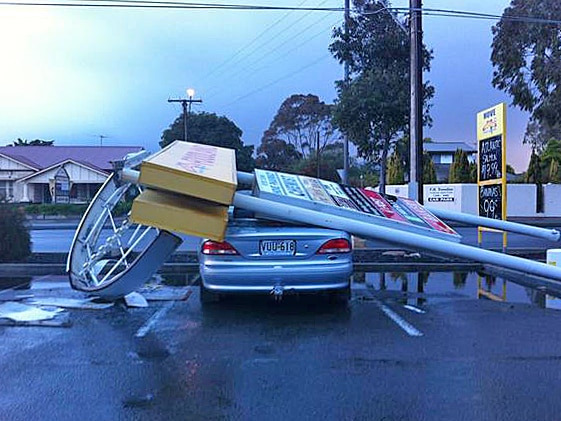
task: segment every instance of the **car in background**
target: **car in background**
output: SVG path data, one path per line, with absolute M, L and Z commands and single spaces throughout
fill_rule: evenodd
M 224 241 L 202 240 L 198 252 L 201 279 L 200 286 L 200 296 L 203 303 L 219 300 L 222 295 L 231 294 L 270 294 L 280 300 L 285 294 L 326 292 L 339 301 L 348 301 L 350 294 L 350 280 L 353 266 L 352 259 L 352 243 L 350 235 L 343 231 L 320 228 L 255 218 L 252 213 L 236 208 L 229 212 L 229 221 Z

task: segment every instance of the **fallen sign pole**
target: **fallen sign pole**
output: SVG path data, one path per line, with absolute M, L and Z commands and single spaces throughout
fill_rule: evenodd
M 236 193 L 233 202 L 234 206 L 260 213 L 265 216 L 329 228 L 336 228 L 362 237 L 379 239 L 389 242 L 445 255 L 465 258 L 484 263 L 489 263 L 518 271 L 552 279 L 561 282 L 561 268 L 505 254 L 498 253 L 483 249 L 447 241 L 376 225 L 339 216 L 302 208 L 244 194 Z
M 440 218 L 454 221 L 476 226 L 482 226 L 486 227 L 545 239 L 551 241 L 560 241 L 561 237 L 561 233 L 555 229 L 548 229 L 496 219 L 489 218 L 431 207 L 427 207 L 425 208 L 435 215 Z
M 431 207 L 425 207 L 437 217 L 476 226 L 482 226 L 516 233 L 545 239 L 551 241 L 561 241 L 561 233 L 555 229 L 548 229 L 517 223 L 489 218 Z M 139 172 L 126 167 L 122 172 L 122 178 L 132 183 L 138 183 Z M 237 171 L 238 181 L 242 184 L 246 184 L 251 185 L 254 181 L 255 177 L 253 173 Z
M 439 218 L 450 220 L 476 226 L 481 226 L 521 234 L 543 239 L 554 242 L 561 241 L 561 233 L 555 229 L 549 229 L 518 223 L 489 218 L 447 210 L 425 206 L 426 209 Z M 253 173 L 237 171 L 237 176 L 240 183 L 251 185 L 255 178 Z M 133 174 L 131 180 L 133 183 L 135 178 Z

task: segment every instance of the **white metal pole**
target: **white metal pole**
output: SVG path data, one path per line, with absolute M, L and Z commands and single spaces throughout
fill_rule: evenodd
M 439 218 L 465 223 L 470 225 L 481 226 L 522 234 L 545 239 L 551 241 L 560 241 L 561 233 L 555 229 L 549 229 L 523 224 L 483 217 L 430 207 L 425 208 Z
M 347 218 L 315 211 L 238 193 L 235 193 L 233 202 L 234 206 L 250 210 L 267 216 L 334 229 L 339 229 L 363 237 L 381 239 L 388 242 L 404 245 L 417 250 L 424 250 L 450 256 L 455 256 L 469 259 L 483 263 L 488 263 L 530 274 L 561 281 L 561 268 L 505 254 L 498 253 L 483 249 L 393 229 Z

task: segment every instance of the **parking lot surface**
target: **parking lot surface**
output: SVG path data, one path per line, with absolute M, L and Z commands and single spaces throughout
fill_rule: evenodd
M 451 275 L 436 274 L 429 280 L 423 293 L 409 284 L 407 288 L 389 278 L 381 291 L 378 275 L 366 276 L 366 283 L 355 283 L 349 305 L 335 305 L 325 297 L 286 297 L 280 302 L 260 297 L 233 298 L 201 309 L 197 287 L 186 287 L 193 292 L 184 300 L 150 301 L 147 308 L 128 308 L 121 302 L 102 310 L 66 309 L 71 323 L 66 327 L 0 326 L 0 412 L 5 420 L 316 420 L 554 420 L 560 418 L 561 312 L 535 305 L 530 290 L 520 289 L 512 301 L 500 302 L 482 296 L 479 300 L 469 279 L 465 289 L 453 288 Z M 65 297 L 76 296 L 61 279 L 43 279 L 22 292 L 40 297 Z M 496 284 L 493 291 L 498 294 L 503 288 Z M 437 287 L 448 282 L 449 288 Z

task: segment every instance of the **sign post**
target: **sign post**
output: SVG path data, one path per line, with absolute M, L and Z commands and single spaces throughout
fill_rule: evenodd
M 495 219 L 506 220 L 507 201 L 506 180 L 506 103 L 501 103 L 477 114 L 478 167 L 478 206 L 479 216 Z M 490 229 L 478 226 L 478 245 L 481 246 L 482 240 L 482 231 Z M 503 251 L 506 251 L 507 243 L 507 233 L 503 230 Z

